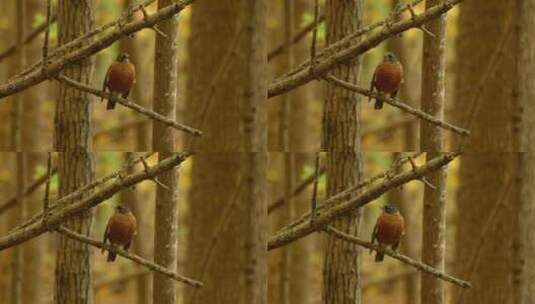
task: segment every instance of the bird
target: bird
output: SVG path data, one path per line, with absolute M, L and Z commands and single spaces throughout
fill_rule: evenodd
M 128 53 L 121 53 L 109 67 L 106 74 L 103 85 L 103 91 L 109 90 L 112 96 L 108 101 L 107 105 L 107 109 L 110 110 L 115 108 L 116 101 L 113 97 L 120 95 L 123 98 L 127 98 L 133 85 L 136 83 L 136 75 L 135 66 L 130 62 Z M 104 97 L 100 99 L 103 101 Z
M 105 230 L 103 243 L 105 244 L 108 239 L 112 247 L 123 246 L 124 250 L 128 250 L 136 233 L 137 223 L 135 216 L 132 213 L 129 208 L 123 205 L 116 205 L 116 211 L 109 219 Z M 116 257 L 116 253 L 112 251 L 109 251 L 107 259 L 108 262 L 113 262 Z M 106 251 L 102 248 L 102 252 Z
M 395 98 L 398 92 L 400 85 L 403 81 L 403 68 L 401 64 L 393 53 L 387 52 L 384 56 L 383 62 L 380 63 L 376 68 L 372 78 L 370 92 L 376 89 L 380 97 L 383 97 L 389 93 L 391 98 Z M 374 109 L 378 110 L 383 108 L 383 101 L 376 98 Z M 369 102 L 372 98 L 370 95 Z
M 378 245 L 382 247 L 387 246 L 391 246 L 392 250 L 396 251 L 399 245 L 401 238 L 404 234 L 405 225 L 403 216 L 401 214 L 395 206 L 390 204 L 386 204 L 383 209 L 382 213 L 377 220 L 372 233 L 371 243 L 374 244 L 375 240 L 377 240 Z M 380 252 L 377 252 L 375 258 L 375 262 L 381 262 L 384 258 L 384 253 Z

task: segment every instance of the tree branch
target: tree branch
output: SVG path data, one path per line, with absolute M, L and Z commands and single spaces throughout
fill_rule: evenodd
M 156 24 L 162 21 L 170 18 L 174 16 L 195 0 L 182 0 L 163 8 L 141 20 L 133 21 L 123 25 L 116 30 L 111 32 L 96 40 L 86 45 L 75 48 L 70 52 L 58 58 L 49 64 L 46 73 L 42 70 L 33 71 L 25 75 L 18 75 L 10 79 L 7 83 L 0 86 L 0 99 L 16 93 L 34 85 L 41 83 L 48 78 L 47 74 L 52 75 L 57 74 L 64 69 L 108 47 L 125 35 L 129 35 L 145 28 L 151 28 Z
M 325 230 L 325 231 L 330 234 L 345 241 L 353 243 L 363 247 L 383 253 L 389 256 L 415 268 L 421 271 L 432 275 L 440 279 L 454 284 L 464 288 L 471 288 L 471 283 L 454 277 L 438 270 L 418 261 L 412 259 L 395 251 L 382 247 L 377 244 L 373 244 L 369 242 L 360 239 L 354 236 L 345 233 L 336 229 L 329 225 Z
M 376 93 L 339 79 L 331 75 L 329 75 L 324 78 L 328 81 L 336 85 L 351 91 L 367 96 L 374 98 L 377 98 L 392 106 L 396 107 L 421 119 L 438 126 L 444 129 L 451 131 L 464 136 L 470 136 L 470 131 L 453 125 L 449 123 L 440 120 L 422 111 L 413 108 L 407 105 L 406 103 L 400 102 L 394 99 L 382 96 Z
M 185 132 L 195 136 L 201 136 L 202 132 L 199 130 L 176 122 L 151 110 L 144 108 L 139 105 L 128 100 L 117 96 L 114 97 L 108 92 L 101 91 L 97 89 L 92 88 L 86 85 L 73 80 L 63 75 L 58 75 L 56 78 L 67 85 L 102 98 L 109 99 L 113 98 L 116 101 L 122 105 L 131 109 L 152 119 L 160 122 L 177 130 Z
M 291 243 L 316 231 L 324 229 L 328 224 L 337 218 L 346 214 L 371 202 L 392 189 L 413 180 L 418 179 L 446 165 L 455 159 L 461 153 L 457 152 L 450 152 L 442 155 L 431 160 L 424 165 L 408 172 L 400 173 L 392 177 L 386 179 L 380 184 L 371 187 L 353 198 L 335 205 L 323 211 L 318 208 L 316 217 L 313 223 L 310 220 L 310 216 L 306 219 L 297 221 L 297 223 L 292 223 L 281 229 L 273 236 L 269 238 L 268 247 L 268 251 Z
M 97 248 L 115 252 L 119 255 L 136 263 L 144 266 L 151 270 L 162 274 L 178 282 L 184 283 L 195 288 L 199 288 L 203 286 L 202 282 L 192 279 L 186 277 L 169 270 L 161 266 L 143 258 L 127 251 L 122 249 L 113 247 L 109 244 L 105 244 L 99 241 L 95 240 L 83 235 L 79 234 L 64 227 L 62 226 L 57 228 L 57 231 L 72 239 L 76 240 L 80 242 L 88 244 Z
M 367 38 L 345 48 L 341 49 L 330 55 L 315 63 L 314 70 L 310 69 L 299 70 L 299 67 L 276 80 L 268 87 L 268 96 L 269 98 L 283 94 L 307 83 L 328 72 L 339 65 L 355 58 L 371 49 L 392 36 L 403 32 L 409 29 L 419 27 L 425 23 L 436 18 L 450 10 L 463 0 L 447 0 L 441 4 L 427 10 L 423 13 L 415 16 L 409 20 L 397 22 L 381 31 L 371 35 Z M 308 63 L 310 66 L 310 59 Z
M 46 222 L 42 218 L 34 223 L 22 228 L 15 230 L 6 236 L 0 239 L 0 251 L 20 244 L 40 235 L 57 226 L 67 219 L 79 214 L 103 202 L 125 188 L 129 187 L 146 180 L 153 179 L 160 174 L 177 166 L 183 162 L 190 154 L 185 152 L 175 154 L 160 162 L 156 165 L 147 168 L 141 172 L 131 174 L 116 180 L 115 182 L 110 185 L 104 187 L 100 190 L 95 192 L 91 195 L 57 210 L 51 210 Z

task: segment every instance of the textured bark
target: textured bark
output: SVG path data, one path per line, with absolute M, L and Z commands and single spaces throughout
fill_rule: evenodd
M 72 88 L 60 84 L 59 89 L 59 99 L 56 105 L 55 116 L 54 143 L 54 149 L 60 152 L 58 158 L 59 196 L 63 196 L 91 182 L 94 177 L 94 165 L 91 136 L 92 131 L 91 118 L 91 104 L 89 95 Z M 88 246 L 60 235 L 56 259 L 55 282 L 55 303 L 78 303 L 82 304 L 93 303 L 91 265 L 91 252 Z M 94 25 L 94 0 L 82 1 L 60 0 L 57 7 L 59 45 L 63 44 L 92 29 Z M 80 63 L 64 70 L 65 76 L 90 86 L 93 72 L 93 62 L 91 58 L 87 58 Z M 81 215 L 70 219 L 64 222 L 65 227 L 82 234 L 89 235 L 91 231 L 92 221 L 92 211 L 88 210 Z M 67 200 L 66 205 L 73 202 Z M 86 195 L 92 194 L 90 190 Z
M 135 188 L 125 188 L 121 193 L 121 201 L 127 204 L 132 212 L 136 216 L 137 222 L 137 231 L 133 245 L 133 249 L 134 253 L 140 256 L 148 258 L 151 256 L 150 247 L 153 237 L 149 220 L 148 214 L 150 214 L 150 208 L 141 197 L 141 193 Z M 135 276 L 135 282 L 137 294 L 137 304 L 147 304 L 151 303 L 151 287 L 152 277 L 150 272 L 145 272 L 142 274 Z M 125 154 L 125 163 L 136 157 L 136 153 L 129 152 Z M 134 173 L 135 168 L 133 167 L 129 169 L 128 174 Z
M 514 30 L 508 39 L 495 69 L 481 89 L 479 100 L 479 111 L 475 117 L 465 154 L 461 158 L 459 185 L 457 200 L 458 222 L 456 237 L 456 261 L 470 261 L 475 252 L 481 250 L 473 273 L 468 262 L 456 263 L 456 273 L 463 278 L 469 278 L 472 284 L 479 287 L 465 291 L 461 303 L 476 303 L 503 304 L 514 303 L 512 282 L 514 257 L 513 238 L 516 228 L 516 206 L 518 206 L 517 171 L 518 154 L 508 152 L 517 151 L 519 145 L 517 124 L 519 117 L 515 88 L 516 79 L 515 75 L 517 51 L 516 37 Z M 477 0 L 465 2 L 460 8 L 456 58 L 458 59 L 456 69 L 456 117 L 461 121 L 467 121 L 467 111 L 480 88 L 476 88 L 484 76 L 481 72 L 487 70 L 491 56 L 497 51 L 496 40 L 500 41 L 505 33 L 504 29 L 513 17 L 511 7 L 516 3 L 496 0 L 488 1 Z M 504 206 L 494 218 L 490 218 L 492 209 L 502 195 L 509 180 L 514 182 L 509 194 L 505 199 Z M 489 219 L 493 222 L 492 229 L 486 234 L 482 245 L 477 241 L 481 236 L 483 226 Z M 460 291 L 456 290 L 458 296 Z
M 166 188 L 159 185 L 156 190 L 154 261 L 158 264 L 170 269 L 176 269 L 178 249 L 177 239 L 178 219 L 178 170 L 175 168 L 160 175 L 158 179 Z M 176 116 L 177 82 L 178 63 L 177 58 L 178 18 L 172 18 L 159 24 L 159 28 L 167 36 L 156 35 L 154 74 L 154 111 L 166 117 L 174 120 Z M 158 152 L 159 161 L 169 157 L 175 150 L 175 138 L 173 129 L 158 122 L 154 122 L 153 137 L 153 150 Z M 176 284 L 173 280 L 161 274 L 154 274 L 153 283 L 153 304 L 173 304 L 177 302 Z M 158 9 L 174 3 L 173 0 L 158 0 Z
M 331 85 L 327 85 L 326 97 L 324 105 L 323 120 L 322 146 L 327 152 L 326 160 L 327 190 L 327 197 L 339 192 L 351 185 L 355 184 L 360 180 L 362 173 L 360 133 L 360 100 L 355 93 Z M 323 272 L 323 304 L 361 303 L 359 264 L 360 260 L 359 253 L 360 249 L 355 245 L 327 235 Z M 359 28 L 361 23 L 361 0 L 327 0 L 325 13 L 327 29 L 327 44 L 331 44 Z M 333 222 L 333 226 L 341 231 L 358 236 L 360 229 L 360 211 L 357 210 Z M 348 64 L 344 64 L 333 70 L 333 75 L 338 78 L 352 83 L 359 83 L 360 64 L 357 60 Z
M 522 109 L 521 136 L 520 148 L 523 152 L 520 159 L 521 164 L 520 171 L 521 184 L 520 193 L 520 206 L 518 210 L 518 228 L 515 256 L 515 262 L 513 282 L 515 290 L 514 303 L 523 304 L 531 303 L 535 297 L 535 253 L 535 207 L 533 203 L 535 199 L 535 190 L 533 186 L 535 182 L 535 135 L 533 131 L 535 127 L 535 106 L 533 102 L 535 95 L 535 57 L 532 51 L 535 46 L 535 42 L 533 38 L 535 34 L 535 0 L 526 0 L 517 6 L 518 17 L 517 21 L 519 33 L 518 45 L 520 45 L 517 64 L 518 92 L 519 104 Z
M 447 167 L 444 167 L 428 175 L 428 181 L 437 188 L 435 189 L 426 186 L 424 190 L 423 202 L 422 237 L 422 262 L 440 270 L 444 269 L 445 260 L 446 206 L 446 189 Z M 446 29 L 446 15 L 430 22 L 425 26 L 436 36 L 425 35 L 423 47 L 422 79 L 426 79 L 422 84 L 422 102 L 421 106 L 423 111 L 439 119 L 443 119 L 444 115 L 445 89 L 445 59 Z M 442 129 L 427 122 L 421 122 L 420 134 L 421 134 L 420 150 L 426 152 L 427 159 L 432 159 L 440 155 L 444 149 Z M 440 304 L 444 303 L 444 282 L 429 274 L 422 274 L 420 295 L 421 303 L 427 303 Z M 440 4 L 443 0 L 427 0 L 426 8 Z

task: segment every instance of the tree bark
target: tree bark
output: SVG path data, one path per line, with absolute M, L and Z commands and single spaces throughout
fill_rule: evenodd
M 174 120 L 176 116 L 176 112 L 178 59 L 177 54 L 178 18 L 174 17 L 162 22 L 158 26 L 165 35 L 156 35 L 154 74 L 154 111 L 164 116 Z M 161 174 L 158 178 L 164 187 L 158 185 L 156 192 L 155 219 L 155 234 L 154 259 L 156 263 L 170 269 L 177 269 L 178 201 L 178 172 L 176 168 Z M 154 121 L 153 138 L 153 150 L 158 152 L 159 161 L 169 157 L 175 150 L 175 132 L 170 127 Z M 160 274 L 154 274 L 153 283 L 153 304 L 173 304 L 177 302 L 176 284 L 173 280 Z M 175 1 L 169 0 L 158 0 L 158 9 L 167 6 Z
M 456 56 L 456 81 L 455 112 L 457 120 L 465 127 L 469 124 L 469 115 L 475 95 L 479 94 L 479 110 L 474 117 L 471 128 L 471 135 L 467 142 L 465 153 L 461 158 L 457 199 L 458 221 L 456 236 L 456 258 L 463 263 L 456 263 L 456 273 L 478 287 L 466 291 L 456 290 L 456 298 L 463 295 L 457 303 L 483 303 L 496 304 L 513 303 L 513 288 L 511 279 L 513 275 L 513 238 L 516 227 L 516 207 L 518 202 L 517 171 L 518 154 L 509 152 L 518 151 L 519 139 L 517 124 L 519 120 L 515 74 L 518 50 L 514 31 L 507 31 L 508 25 L 515 17 L 511 8 L 517 2 L 489 1 L 476 0 L 463 3 L 460 9 Z M 503 40 L 504 35 L 511 35 L 505 40 L 504 51 L 498 53 L 499 59 L 482 88 L 479 87 L 484 71 L 488 70 L 491 58 L 500 48 L 495 42 Z M 503 208 L 493 216 L 492 210 L 503 193 L 509 180 L 514 182 L 505 200 Z M 484 224 L 492 220 L 491 228 L 485 236 L 481 236 Z M 470 261 L 479 252 L 474 271 Z M 483 244 L 478 241 L 481 237 L 485 238 Z
M 91 98 L 88 94 L 60 84 L 59 89 L 59 99 L 56 106 L 55 114 L 54 149 L 60 152 L 58 158 L 59 196 L 61 197 L 91 182 L 94 177 L 94 161 L 92 152 Z M 55 303 L 69 303 L 84 304 L 93 302 L 91 266 L 91 251 L 87 245 L 78 242 L 59 235 L 59 243 L 56 260 L 55 283 Z M 91 30 L 94 25 L 94 0 L 82 1 L 60 0 L 57 7 L 59 45 L 63 44 Z M 91 85 L 93 70 L 93 62 L 92 58 L 86 58 L 82 62 L 64 70 L 64 74 L 68 77 L 84 84 Z M 81 215 L 71 218 L 64 223 L 65 227 L 69 229 L 85 235 L 90 235 L 92 223 L 92 211 L 88 210 Z M 71 204 L 72 200 L 64 203 Z M 85 195 L 91 195 L 90 191 Z
M 446 239 L 445 241 L 446 211 L 446 189 L 447 167 L 444 167 L 428 175 L 428 180 L 436 189 L 426 186 L 424 190 L 423 202 L 422 237 L 422 262 L 440 270 L 444 270 Z M 434 36 L 424 35 L 422 77 L 425 81 L 422 85 L 422 111 L 442 120 L 444 116 L 445 86 L 445 70 L 446 16 L 442 16 L 426 24 L 427 28 Z M 432 159 L 440 155 L 444 149 L 442 129 L 425 122 L 421 122 L 420 134 L 421 134 L 420 150 L 426 152 L 427 159 Z M 421 274 L 421 303 L 427 303 L 440 304 L 444 303 L 444 290 L 443 281 L 428 274 Z M 427 0 L 426 8 L 440 4 L 443 0 Z
M 327 151 L 326 161 L 327 189 L 327 196 L 331 196 L 356 183 L 360 180 L 362 173 L 360 133 L 360 100 L 356 94 L 328 84 L 323 113 L 322 147 Z M 356 245 L 348 243 L 331 236 L 327 236 L 327 240 L 323 271 L 323 303 L 330 304 L 361 303 L 359 266 L 360 260 L 359 249 Z M 325 13 L 327 30 L 327 44 L 333 43 L 359 28 L 361 23 L 362 5 L 360 0 L 327 0 Z M 358 236 L 360 229 L 360 219 L 362 213 L 358 210 L 332 223 L 334 227 L 347 233 Z M 358 83 L 360 71 L 360 61 L 355 61 L 342 65 L 331 72 L 338 78 L 353 83 Z

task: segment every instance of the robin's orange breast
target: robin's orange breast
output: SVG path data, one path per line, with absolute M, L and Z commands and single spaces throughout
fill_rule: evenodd
M 118 92 L 122 94 L 127 93 L 131 88 L 135 81 L 135 70 L 132 64 L 119 62 L 115 62 L 110 66 L 108 76 L 107 87 L 113 92 Z
M 391 245 L 397 243 L 400 239 L 403 233 L 404 227 L 404 221 L 399 213 L 395 214 L 390 214 L 384 213 L 378 218 L 377 225 L 377 232 L 376 237 L 379 243 L 387 245 Z
M 126 245 L 132 240 L 136 230 L 136 221 L 134 216 L 130 214 L 123 214 L 115 213 L 110 219 L 108 225 L 108 238 L 111 244 Z
M 398 89 L 401 82 L 403 76 L 401 66 L 397 63 L 381 63 L 377 68 L 375 73 L 375 88 L 379 91 L 387 93 L 392 93 Z

